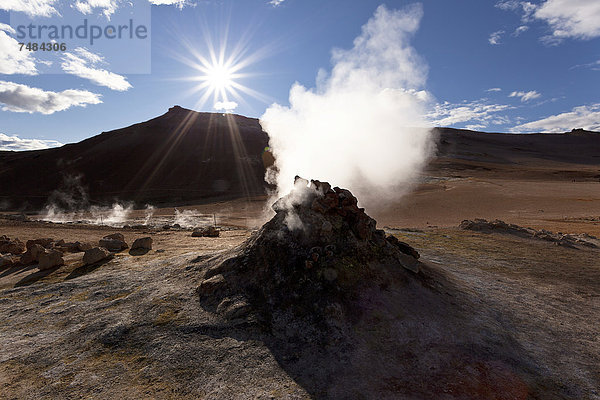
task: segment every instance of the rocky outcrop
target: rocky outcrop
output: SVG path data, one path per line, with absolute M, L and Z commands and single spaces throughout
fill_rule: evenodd
M 592 235 L 582 234 L 565 234 L 561 232 L 555 233 L 548 231 L 544 229 L 538 230 L 531 228 L 526 228 L 513 224 L 509 224 L 500 220 L 488 221 L 484 219 L 476 219 L 474 220 L 463 220 L 459 226 L 461 229 L 489 233 L 495 232 L 496 233 L 510 234 L 521 237 L 547 241 L 559 246 L 574 248 L 582 247 L 595 248 L 600 247 L 600 240 Z
M 195 228 L 192 233 L 192 237 L 219 237 L 220 235 L 220 230 L 215 227 L 211 226 L 207 227 L 203 227 Z

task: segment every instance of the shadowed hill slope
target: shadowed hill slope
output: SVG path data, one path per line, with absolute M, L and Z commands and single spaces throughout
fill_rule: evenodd
M 42 207 L 55 190 L 63 191 L 76 202 L 86 201 L 85 196 L 92 202 L 109 202 L 115 199 L 134 201 L 138 203 L 151 202 L 155 203 L 200 200 L 207 198 L 231 198 L 264 193 L 264 167 L 261 154 L 268 143 L 268 136 L 261 128 L 257 120 L 230 114 L 199 113 L 176 106 L 162 116 L 124 128 L 104 133 L 75 144 L 69 144 L 60 148 L 22 152 L 0 152 L 0 199 L 7 208 Z M 63 206 L 69 206 L 70 199 L 63 199 Z M 62 198 L 53 193 L 57 201 Z
M 52 149 L 20 152 L 0 151 L 0 209 L 38 209 L 51 202 L 64 209 L 83 208 L 95 203 L 108 204 L 116 200 L 136 202 L 140 207 L 149 202 L 155 205 L 195 203 L 265 194 L 265 162 L 272 163 L 271 153 L 263 153 L 269 139 L 257 119 L 228 114 L 202 113 L 175 106 L 162 116 L 124 128 L 104 133 L 74 144 Z M 598 181 L 600 177 L 600 134 L 581 130 L 563 134 L 513 134 L 485 133 L 447 128 L 436 128 L 437 156 L 429 165 L 427 174 L 438 176 L 464 176 L 466 171 L 484 176 L 502 176 L 508 178 L 581 180 Z M 563 173 L 567 165 L 571 165 L 571 172 Z

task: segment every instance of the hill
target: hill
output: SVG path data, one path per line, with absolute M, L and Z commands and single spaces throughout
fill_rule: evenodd
M 257 119 L 228 114 L 202 113 L 175 106 L 162 116 L 124 128 L 102 133 L 81 142 L 51 149 L 21 152 L 0 152 L 0 209 L 39 209 L 51 202 L 63 208 L 83 208 L 92 204 L 109 204 L 116 200 L 133 202 L 140 206 L 150 203 L 158 206 L 207 203 L 218 200 L 242 198 L 265 194 L 265 148 L 268 144 L 268 135 L 262 129 Z M 425 173 L 432 176 L 459 177 L 475 175 L 514 178 L 538 179 L 547 177 L 566 180 L 577 179 L 596 181 L 600 178 L 600 134 L 576 129 L 566 134 L 529 134 L 525 135 L 477 132 L 447 128 L 436 128 L 437 154 Z
M 268 136 L 261 128 L 257 120 L 237 115 L 195 112 L 175 106 L 162 116 L 124 128 L 102 133 L 81 142 L 51 149 L 21 152 L 0 152 L 0 198 L 6 208 L 40 208 L 48 201 L 49 197 L 67 207 L 87 202 L 109 202 L 116 199 L 135 202 L 142 205 L 148 203 L 199 201 L 209 198 L 233 198 L 264 193 L 262 152 L 268 143 Z

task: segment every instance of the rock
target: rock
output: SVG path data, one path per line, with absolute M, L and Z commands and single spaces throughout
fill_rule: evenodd
M 211 296 L 219 292 L 221 292 L 226 288 L 227 282 L 222 274 L 219 274 L 203 281 L 198 288 L 197 291 L 198 294 L 203 297 Z
M 220 235 L 220 230 L 215 227 L 209 226 L 210 227 L 195 228 L 193 232 L 192 233 L 192 237 L 219 237 Z
M 273 205 L 276 215 L 240 246 L 206 261 L 205 279 L 197 289 L 201 305 L 207 309 L 216 309 L 222 316 L 230 312 L 236 315 L 233 298 L 246 299 L 256 317 L 278 333 L 299 342 L 314 342 L 315 338 L 328 342 L 351 324 L 361 310 L 357 302 L 366 287 L 379 288 L 399 282 L 419 278 L 413 275 L 419 272 L 421 263 L 417 259 L 418 253 L 407 244 L 394 239 L 386 240 L 385 232 L 377 229 L 375 220 L 367 215 L 350 191 L 336 187 L 333 191 L 327 183 L 316 181 L 309 182 L 297 177 L 293 191 L 276 201 Z M 324 311 L 333 304 L 344 305 L 335 308 L 333 321 Z M 289 321 L 300 321 L 292 326 Z
M 94 247 L 92 244 L 88 243 L 81 243 L 77 242 L 78 244 L 78 252 L 84 252 L 93 248 Z
M 123 242 L 125 241 L 124 236 L 120 233 L 116 232 L 118 233 L 112 233 L 114 234 L 107 235 L 102 238 L 107 239 L 119 240 Z
M 415 258 L 415 259 L 419 259 L 420 258 L 420 254 L 412 247 L 406 243 L 398 240 L 395 236 L 390 235 L 385 239 L 389 242 L 395 246 L 403 253 L 411 256 Z
M 330 282 L 335 281 L 337 278 L 338 274 L 336 270 L 332 268 L 325 268 L 322 273 L 324 279 L 325 279 Z
M 96 247 L 85 251 L 83 258 L 84 265 L 90 265 L 109 258 L 113 257 L 113 254 L 107 249 L 103 247 Z
M 59 241 L 54 244 L 54 248 L 59 250 L 63 252 L 64 253 L 68 252 L 73 253 L 81 252 L 80 247 L 81 243 L 79 242 L 66 242 L 63 240 Z
M 235 319 L 244 318 L 250 313 L 252 309 L 250 305 L 245 299 L 241 298 L 236 298 L 232 299 L 227 297 L 217 306 L 216 310 L 217 314 L 221 315 L 226 319 L 231 320 Z
M 118 252 L 125 249 L 129 247 L 124 240 L 124 236 L 118 232 L 114 234 L 108 235 L 104 237 L 99 242 L 99 247 L 102 247 L 114 252 Z
M 28 240 L 28 250 L 22 255 L 20 259 L 20 263 L 24 265 L 28 265 L 39 262 L 39 257 L 45 250 L 45 248 L 39 244 L 34 243 L 30 245 Z
M 0 253 L 7 253 L 15 255 L 21 254 L 26 251 L 26 245 L 17 238 L 12 240 L 6 236 L 2 236 L 0 239 Z
M 28 250 L 33 246 L 37 244 L 45 248 L 50 248 L 55 240 L 51 238 L 39 238 L 41 239 L 29 240 L 27 241 L 26 246 Z
M 19 263 L 19 258 L 12 255 L 4 255 L 0 256 L 0 268 L 6 268 L 11 267 Z
M 142 249 L 151 250 L 153 241 L 151 237 L 146 237 L 142 238 L 139 238 L 134 241 L 131 247 L 131 250 L 138 249 Z
M 49 250 L 45 249 L 39 254 L 38 258 L 39 262 L 38 267 L 41 270 L 46 270 L 54 268 L 59 266 L 64 265 L 64 260 L 60 251 L 54 250 Z

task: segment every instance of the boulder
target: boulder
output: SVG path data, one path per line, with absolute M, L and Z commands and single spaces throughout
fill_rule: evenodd
M 64 253 L 74 253 L 81 252 L 80 247 L 81 243 L 79 242 L 66 242 L 63 240 L 59 240 L 61 241 L 54 243 L 54 248 L 63 252 Z
M 1 255 L 0 258 L 0 268 L 8 268 L 18 264 L 19 260 L 19 258 L 12 255 Z
M 224 291 L 227 285 L 226 281 L 223 275 L 219 274 L 203 281 L 197 289 L 197 293 L 202 297 L 212 296 L 217 293 Z
M 26 245 L 17 238 L 11 240 L 11 239 L 6 236 L 2 236 L 0 239 L 0 253 L 7 253 L 15 255 L 21 254 L 26 251 Z
M 113 255 L 109 250 L 103 247 L 97 247 L 86 250 L 83 257 L 83 261 L 85 265 L 93 264 L 98 262 L 112 257 Z
M 26 247 L 28 251 L 32 246 L 36 245 L 40 245 L 44 248 L 50 248 L 54 242 L 54 239 L 50 238 L 39 238 L 41 239 L 28 240 L 26 244 Z
M 64 265 L 64 260 L 60 251 L 56 250 L 49 250 L 45 249 L 39 254 L 38 259 L 39 262 L 38 267 L 41 270 L 46 270 L 54 268 L 59 266 Z
M 43 246 L 34 243 L 29 246 L 29 241 L 27 241 L 28 247 L 26 252 L 22 255 L 20 259 L 20 263 L 24 265 L 28 265 L 39 262 L 39 256 L 46 250 Z
M 140 249 L 149 250 L 153 249 L 152 248 L 153 239 L 150 237 L 142 237 L 144 238 L 139 238 L 134 241 L 131 247 L 131 250 Z
M 84 252 L 93 248 L 94 247 L 92 244 L 88 243 L 83 243 L 77 242 L 78 244 L 78 252 Z
M 219 237 L 220 235 L 220 230 L 215 227 L 210 226 L 208 227 L 195 228 L 193 232 L 192 233 L 192 237 Z
M 114 234 L 108 235 L 104 237 L 99 242 L 99 246 L 114 252 L 118 252 L 128 248 L 128 246 L 124 240 L 124 236 L 118 232 Z

